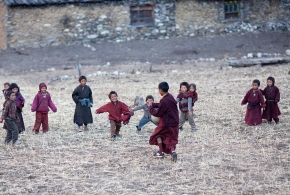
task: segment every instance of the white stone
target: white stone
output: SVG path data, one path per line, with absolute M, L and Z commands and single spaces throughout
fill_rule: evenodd
M 97 26 L 97 30 L 99 31 L 103 29 L 103 25 L 101 24 Z
M 48 23 L 46 24 L 42 25 L 45 27 L 51 27 L 52 25 Z
M 172 70 L 172 73 L 177 73 L 177 70 Z
M 125 75 L 127 73 L 123 72 L 120 72 L 119 75 Z
M 210 63 L 211 62 L 215 62 L 215 58 L 209 58 Z
M 262 57 L 262 53 L 257 53 L 257 57 L 260 58 Z
M 196 35 L 193 33 L 192 33 L 188 35 L 191 36 L 191 37 Z
M 76 27 L 80 27 L 81 25 L 82 24 L 77 24 Z
M 106 19 L 108 17 L 105 15 L 101 15 L 100 18 L 102 19 Z
M 100 34 L 102 35 L 106 35 L 110 33 L 108 30 L 104 30 L 103 32 L 102 30 Z
M 96 51 L 96 48 L 94 47 L 91 48 L 92 51 Z
M 78 32 L 83 32 L 83 29 L 78 29 Z
M 166 33 L 166 30 L 160 30 L 160 33 Z
M 57 69 L 53 68 L 48 68 L 47 71 L 55 71 Z
M 198 61 L 200 62 L 204 62 L 206 60 L 203 58 L 199 58 Z
M 160 33 L 159 32 L 159 30 L 158 29 L 155 29 L 151 32 L 154 34 Z
M 287 49 L 286 51 L 286 55 L 290 56 L 290 49 Z
M 71 30 L 68 29 L 66 29 L 62 32 L 69 32 Z
M 180 28 L 178 24 L 176 24 L 175 28 L 178 29 Z
M 243 56 L 242 59 L 247 59 L 247 56 Z
M 248 53 L 247 56 L 249 58 L 253 58 L 253 53 Z
M 167 36 L 165 36 L 165 39 L 169 39 L 169 37 Z
M 97 74 L 98 75 L 102 75 L 102 72 L 101 71 L 97 71 L 96 75 Z
M 137 72 L 135 73 L 139 75 L 141 73 L 139 71 L 135 71 Z
M 72 33 L 68 33 L 68 36 L 73 37 L 75 35 Z
M 118 71 L 114 71 L 113 73 L 114 75 L 118 75 L 120 73 Z
M 108 63 L 105 65 L 110 66 L 111 65 L 110 62 L 106 62 Z
M 164 26 L 164 24 L 163 23 L 159 23 L 158 26 Z
M 87 38 L 92 39 L 94 39 L 98 37 L 98 35 L 96 34 L 91 34 L 93 35 L 88 35 Z
M 117 26 L 116 31 L 122 31 L 122 27 L 118 27 Z

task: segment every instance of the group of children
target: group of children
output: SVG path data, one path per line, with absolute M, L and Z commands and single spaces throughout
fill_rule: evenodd
M 111 140 L 115 140 L 118 137 L 122 137 L 120 130 L 122 123 L 125 125 L 129 123 L 130 117 L 134 115 L 134 111 L 144 109 L 144 114 L 136 128 L 139 132 L 147 122 L 152 122 L 157 126 L 150 137 L 149 143 L 152 145 L 158 145 L 159 150 L 153 154 L 156 158 L 164 158 L 164 153 L 171 154 L 173 162 L 177 160 L 176 145 L 178 142 L 178 132 L 183 130 L 183 125 L 187 119 L 191 127 L 192 132 L 196 131 L 193 115 L 193 110 L 194 104 L 198 99 L 198 95 L 196 91 L 196 85 L 185 82 L 181 82 L 178 96 L 175 98 L 168 92 L 169 86 L 167 82 L 160 82 L 158 87 L 161 98 L 160 103 L 155 103 L 152 95 L 146 96 L 146 103 L 132 109 L 124 103 L 118 100 L 117 92 L 111 91 L 108 96 L 110 101 L 96 110 L 95 113 L 100 114 L 105 112 L 109 113 Z M 263 90 L 258 89 L 260 81 L 255 79 L 252 84 L 252 89 L 247 92 L 241 104 L 243 105 L 248 103 L 245 119 L 247 125 L 257 125 L 261 123 L 262 119 L 267 119 L 269 124 L 273 119 L 278 125 L 279 121 L 278 116 L 281 114 L 277 104 L 280 99 L 279 89 L 274 85 L 276 80 L 272 77 L 267 78 L 267 87 Z M 14 144 L 18 143 L 18 134 L 25 130 L 22 114 L 22 110 L 25 100 L 21 94 L 20 89 L 16 83 L 5 83 L 3 93 L 6 99 L 0 121 L 5 120 L 4 128 L 7 129 L 7 135 L 4 143 L 8 143 L 12 140 Z M 79 81 L 80 85 L 76 87 L 72 94 L 72 98 L 76 105 L 73 121 L 77 125 L 78 131 L 88 130 L 88 124 L 93 123 L 93 119 L 91 109 L 93 105 L 92 90 L 86 84 L 87 80 L 85 76 L 80 76 Z M 49 107 L 54 113 L 58 110 L 52 101 L 50 95 L 47 91 L 47 87 L 45 83 L 39 84 L 39 91 L 34 98 L 31 110 L 32 112 L 36 111 L 36 118 L 33 133 L 38 134 L 41 123 L 44 134 L 48 132 L 48 117 Z M 152 116 L 159 118 L 158 122 L 152 120 Z M 261 107 L 265 109 L 261 115 Z M 265 104 L 263 94 L 267 100 Z
M 24 132 L 25 128 L 24 121 L 22 115 L 22 109 L 25 104 L 25 100 L 21 93 L 20 94 L 20 89 L 16 83 L 5 83 L 4 85 L 3 94 L 5 98 L 5 102 L 3 104 L 3 108 L 2 115 L 0 119 L 0 123 L 2 123 L 4 119 L 5 121 L 3 128 L 7 130 L 7 134 L 5 140 L 5 145 L 12 141 L 13 144 L 19 144 L 18 137 L 19 134 Z M 49 108 L 54 112 L 58 111 L 56 107 L 52 101 L 50 95 L 47 91 L 47 87 L 45 83 L 40 83 L 39 87 L 39 91 L 36 95 L 33 101 L 31 109 L 32 112 L 36 112 L 36 117 L 34 126 L 33 131 L 34 134 L 38 134 L 41 124 L 42 126 L 43 133 L 47 133 L 49 129 L 48 122 L 48 116 Z
M 256 79 L 252 81 L 252 87 L 246 94 L 243 99 L 240 105 L 244 105 L 248 103 L 245 117 L 245 121 L 247 125 L 253 126 L 258 125 L 262 123 L 262 119 L 266 119 L 270 125 L 271 124 L 273 119 L 277 125 L 279 122 L 279 120 L 278 116 L 281 114 L 280 110 L 278 106 L 278 102 L 280 101 L 280 94 L 279 90 L 277 86 L 275 86 L 275 79 L 272 77 L 268 77 L 266 81 L 267 85 L 264 89 L 265 90 L 259 89 L 260 83 L 260 81 Z M 263 108 L 263 113 L 261 113 L 261 108 Z M 265 103 L 264 98 L 265 96 L 266 101 Z

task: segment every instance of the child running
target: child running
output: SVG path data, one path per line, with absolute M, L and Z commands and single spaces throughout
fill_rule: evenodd
M 268 77 L 267 80 L 267 86 L 262 92 L 266 99 L 266 107 L 263 112 L 262 117 L 262 118 L 267 120 L 269 125 L 270 124 L 271 124 L 273 118 L 276 124 L 280 123 L 279 122 L 279 118 L 278 117 L 281 113 L 279 107 L 278 108 L 278 103 L 280 100 L 280 94 L 279 89 L 276 85 L 275 87 L 275 79 L 272 77 Z
M 79 133 L 80 132 L 82 132 L 81 126 L 85 125 L 84 126 L 84 130 L 88 130 L 87 124 L 92 123 L 93 123 L 92 113 L 91 112 L 91 108 L 93 105 L 92 91 L 90 87 L 86 85 L 87 81 L 86 77 L 84 76 L 80 76 L 78 82 L 79 80 L 80 86 L 76 87 L 72 94 L 72 98 L 76 104 L 74 116 L 74 123 L 77 124 Z
M 124 124 L 129 124 L 127 123 L 131 115 L 132 116 L 133 115 L 133 111 L 130 111 L 128 106 L 124 103 L 118 100 L 118 97 L 117 92 L 113 91 L 111 91 L 108 96 L 110 100 L 111 101 L 97 109 L 96 110 L 96 114 L 107 112 L 109 113 L 108 117 L 110 121 L 110 125 L 111 139 L 113 142 L 117 137 L 121 138 L 122 136 L 120 133 L 121 124 L 122 120 Z
M 21 142 L 18 141 L 18 129 L 16 124 L 19 120 L 17 112 L 17 108 L 15 102 L 14 103 L 15 97 L 15 93 L 11 91 L 10 91 L 5 95 L 9 98 L 8 99 L 6 103 L 0 119 L 0 123 L 2 123 L 4 119 L 7 127 L 7 134 L 5 140 L 5 144 L 8 144 L 11 140 L 13 144 L 13 145 L 17 145 Z
M 148 95 L 146 98 L 146 103 L 142 105 L 138 106 L 134 108 L 133 107 L 133 111 L 141 110 L 142 109 L 144 110 L 144 114 L 140 121 L 138 126 L 136 126 L 137 130 L 137 132 L 140 132 L 143 126 L 149 122 L 151 122 L 156 125 L 158 124 L 156 124 L 152 121 L 150 112 L 148 106 L 149 105 L 153 103 L 154 101 L 154 99 L 152 95 Z
M 241 105 L 245 105 L 247 102 L 248 104 L 246 112 L 245 119 L 244 119 L 247 125 L 251 126 L 255 126 L 260 124 L 262 123 L 261 108 L 265 108 L 265 104 L 262 92 L 258 89 L 260 85 L 260 81 L 256 79 L 252 81 L 252 87 L 246 94 L 244 98 L 241 103 Z
M 14 92 L 16 97 L 14 101 L 17 107 L 17 113 L 19 118 L 19 122 L 16 122 L 16 124 L 18 128 L 19 134 L 23 133 L 25 131 L 25 127 L 23 118 L 22 113 L 22 109 L 24 106 L 25 100 L 21 93 L 20 94 L 20 89 L 16 83 L 11 83 L 10 87 L 11 91 L 13 91 Z
M 182 82 L 180 85 L 180 92 L 177 97 L 176 100 L 177 103 L 179 103 L 180 114 L 179 119 L 179 130 L 181 131 L 183 130 L 183 126 L 186 120 L 187 118 L 191 127 L 191 131 L 194 132 L 196 131 L 195 122 L 194 124 L 192 109 L 192 96 L 191 98 L 189 91 L 188 93 L 189 88 L 189 84 L 186 82 Z
M 32 104 L 31 111 L 34 112 L 36 111 L 36 118 L 33 130 L 33 134 L 38 134 L 39 132 L 40 127 L 42 124 L 42 127 L 43 133 L 47 133 L 49 129 L 48 121 L 48 117 L 49 107 L 53 112 L 57 112 L 57 108 L 56 107 L 52 101 L 50 94 L 47 91 L 47 85 L 44 83 L 40 83 L 39 86 L 39 91 L 36 95 L 34 99 Z
M 168 93 L 169 87 L 168 82 L 161 82 L 158 86 L 159 92 L 162 97 L 159 103 L 150 103 L 149 108 L 150 112 L 153 116 L 160 117 L 160 121 L 151 136 L 149 142 L 150 145 L 158 145 L 160 150 L 154 153 L 154 157 L 159 158 L 164 158 L 164 153 L 171 154 L 173 163 L 177 161 L 176 145 L 178 142 L 178 133 L 179 133 L 178 129 L 179 121 L 178 114 L 178 110 L 176 105 L 176 101 L 172 95 Z

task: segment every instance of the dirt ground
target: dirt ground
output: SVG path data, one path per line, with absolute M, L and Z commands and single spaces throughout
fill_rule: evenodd
M 93 52 L 90 48 L 79 45 L 64 46 L 34 49 L 14 50 L 0 51 L 0 67 L 7 70 L 6 73 L 10 74 L 18 72 L 24 72 L 32 70 L 45 70 L 52 67 L 56 69 L 61 69 L 68 66 L 76 66 L 77 54 L 82 65 L 103 65 L 109 63 L 113 65 L 133 64 L 149 62 L 153 64 L 166 64 L 170 61 L 174 61 L 180 63 L 186 60 L 192 61 L 201 58 L 211 58 L 222 59 L 226 54 L 231 57 L 241 57 L 246 55 L 250 52 L 256 53 L 258 52 L 275 54 L 276 53 L 285 54 L 285 50 L 290 49 L 290 32 L 269 32 L 267 33 L 252 33 L 240 35 L 233 35 L 209 37 L 178 38 L 166 40 L 144 41 L 134 41 L 123 43 L 114 43 L 90 44 L 97 50 Z
M 18 83 L 26 102 L 23 112 L 26 128 L 26 133 L 20 136 L 21 145 L 15 148 L 4 145 L 5 130 L 0 130 L 0 166 L 0 194 L 169 194 L 173 195 L 186 194 L 194 195 L 201 194 L 268 194 L 287 195 L 290 191 L 290 158 L 289 154 L 290 138 L 290 90 L 289 86 L 290 78 L 289 74 L 290 64 L 271 66 L 257 66 L 235 69 L 226 67 L 220 70 L 220 61 L 214 62 L 204 62 L 169 65 L 161 65 L 156 62 L 151 73 L 146 72 L 149 65 L 145 63 L 127 63 L 123 61 L 120 65 L 114 66 L 96 66 L 92 64 L 83 67 L 83 74 L 88 76 L 88 85 L 92 88 L 94 100 L 92 111 L 109 101 L 107 95 L 112 89 L 118 92 L 120 100 L 132 107 L 136 94 L 144 97 L 149 94 L 154 96 L 157 103 L 160 99 L 157 88 L 159 82 L 166 81 L 171 85 L 169 92 L 177 96 L 180 81 L 196 82 L 199 99 L 195 105 L 195 120 L 198 131 L 194 133 L 190 132 L 190 127 L 188 123 L 184 124 L 184 129 L 179 135 L 179 142 L 177 146 L 178 160 L 175 164 L 171 163 L 170 156 L 160 159 L 153 159 L 153 153 L 158 147 L 148 145 L 149 138 L 154 129 L 154 124 L 147 124 L 138 134 L 135 128 L 144 111 L 137 111 L 130 121 L 129 125 L 121 128 L 122 138 L 113 142 L 109 140 L 109 129 L 107 121 L 107 114 L 93 115 L 94 123 L 89 125 L 90 130 L 85 132 L 76 132 L 76 127 L 73 123 L 74 103 L 71 98 L 71 93 L 78 84 L 77 79 L 77 69 L 64 69 L 49 70 L 53 65 L 46 66 L 40 71 L 31 71 L 17 75 L 12 72 L 9 76 L 2 66 L 0 70 L 0 84 L 8 81 Z M 242 99 L 251 85 L 252 79 L 261 79 L 261 89 L 266 86 L 266 78 L 270 75 L 274 76 L 281 93 L 281 101 L 279 105 L 282 113 L 280 125 L 268 124 L 264 121 L 261 125 L 252 127 L 245 125 L 243 119 L 247 108 L 240 105 Z M 34 123 L 35 113 L 30 112 L 30 106 L 38 89 L 38 84 L 43 81 L 48 83 L 48 89 L 58 109 L 58 113 L 49 113 L 50 133 L 33 135 L 31 131 Z M 24 59 L 33 55 L 39 51 L 39 59 L 44 49 L 40 49 L 28 55 L 17 55 L 11 51 L 2 53 L 0 57 L 11 56 L 6 59 L 16 62 L 12 57 L 19 57 L 18 68 L 22 69 L 20 57 L 28 65 Z M 61 53 L 67 56 L 69 49 L 74 47 L 70 46 Z M 4 101 L 4 95 L 0 94 L 0 102 Z M 44 50 L 54 50 L 61 51 L 57 48 Z M 118 71 L 118 75 L 112 72 Z M 63 64 L 67 63 L 64 59 Z

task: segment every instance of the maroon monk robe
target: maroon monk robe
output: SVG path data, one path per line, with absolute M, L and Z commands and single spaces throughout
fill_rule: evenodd
M 242 99 L 242 104 L 244 104 L 248 103 L 247 108 L 245 119 L 246 124 L 252 126 L 258 125 L 262 123 L 261 108 L 265 108 L 265 104 L 262 92 L 259 89 L 255 91 L 252 89 L 250 89 L 246 94 L 243 100 Z
M 279 111 L 278 103 L 280 100 L 280 93 L 278 87 L 274 86 L 270 87 L 266 87 L 262 92 L 266 99 L 266 107 L 264 111 L 263 110 L 262 118 L 268 120 L 272 120 L 272 118 L 276 121 L 278 122 L 279 120 L 278 116 L 281 114 L 280 109 Z
M 158 125 L 154 130 L 154 131 L 151 136 L 149 142 L 150 145 L 158 145 L 157 140 L 157 138 L 161 138 L 163 143 L 163 148 L 165 153 L 169 154 L 176 149 L 176 145 L 178 142 L 178 137 L 179 129 L 178 131 L 179 120 L 178 111 L 176 101 L 172 95 L 168 93 L 160 100 L 160 103 L 153 103 L 151 107 L 149 109 L 151 114 L 156 117 L 160 117 L 160 120 Z M 157 109 L 154 108 L 159 108 Z

